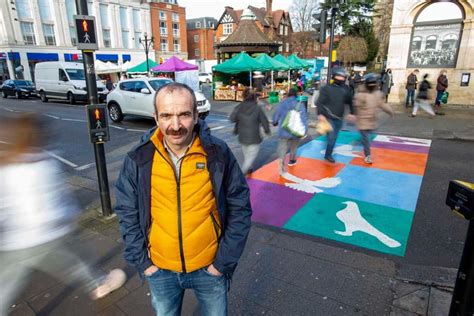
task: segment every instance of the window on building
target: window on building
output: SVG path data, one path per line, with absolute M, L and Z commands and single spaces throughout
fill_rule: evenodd
M 179 22 L 179 14 L 175 13 L 172 13 L 172 21 L 175 22 Z
M 20 22 L 21 29 L 25 45 L 36 45 L 35 35 L 34 30 L 33 23 L 31 22 Z
M 43 29 L 44 37 L 46 45 L 50 45 L 54 46 L 56 45 L 54 29 L 54 25 L 48 24 L 43 24 Z
M 201 28 L 201 22 L 196 22 L 195 25 L 196 28 Z
M 172 24 L 173 32 L 173 36 L 175 37 L 179 37 L 180 34 L 179 29 L 179 25 L 178 23 L 174 23 Z
M 128 12 L 127 8 L 123 7 L 120 7 L 120 15 L 121 25 L 122 29 L 129 29 L 129 24 L 127 10 Z
M 16 0 L 16 9 L 18 16 L 19 19 L 32 19 L 33 17 L 31 9 L 31 5 L 30 5 L 28 0 Z
M 89 0 L 87 1 L 88 13 L 90 15 L 95 15 L 96 12 L 94 12 L 92 2 L 93 1 Z
M 110 30 L 106 29 L 102 29 L 103 39 L 103 43 L 105 48 L 109 48 L 111 47 L 111 43 Z
M 285 24 L 284 31 L 284 35 L 287 36 L 288 35 L 288 31 L 289 27 L 286 25 Z
M 179 52 L 180 50 L 180 43 L 178 39 L 174 39 L 173 42 L 173 47 L 175 52 Z
M 133 9 L 133 17 L 134 29 L 135 31 L 142 30 L 141 25 L 140 12 L 141 11 L 137 9 Z
M 130 48 L 129 35 L 129 31 L 122 31 L 122 40 L 123 48 Z
M 168 42 L 166 38 L 162 38 L 161 40 L 160 38 L 160 47 L 161 51 L 165 52 L 168 51 Z
M 167 35 L 167 27 L 166 22 L 162 21 L 160 23 L 160 35 L 165 36 Z
M 101 21 L 102 27 L 105 27 L 110 28 L 109 16 L 108 11 L 108 5 L 102 4 L 100 4 L 99 8 Z
M 224 35 L 228 35 L 232 33 L 233 29 L 233 27 L 232 23 L 224 23 L 223 26 L 223 33 Z
M 283 47 L 281 46 L 279 46 L 278 50 L 280 53 L 283 52 Z
M 194 43 L 198 43 L 199 41 L 200 36 L 198 35 L 194 35 Z
M 430 2 L 418 15 L 415 20 L 412 35 L 407 67 L 410 68 L 441 68 L 456 67 L 457 57 L 464 14 L 460 6 L 455 1 L 444 2 Z M 449 35 L 450 41 L 445 45 L 444 41 Z
M 40 15 L 42 21 L 53 21 L 52 6 L 51 0 L 38 0 L 38 3 Z
M 284 25 L 280 24 L 279 29 L 279 35 L 283 35 L 284 33 Z
M 77 35 L 76 28 L 74 26 L 70 26 L 69 29 L 71 40 L 72 45 L 75 46 L 77 45 Z
M 135 32 L 134 34 L 134 38 L 135 48 L 140 48 L 141 46 L 140 42 L 141 32 Z
M 289 52 L 290 50 L 289 43 L 286 43 L 285 47 L 286 45 L 286 52 Z
M 214 28 L 214 26 L 215 26 L 213 22 L 209 22 L 209 28 Z
M 195 52 L 195 56 L 200 56 L 200 50 L 199 49 L 195 49 L 194 54 Z
M 76 9 L 75 0 L 66 0 L 66 8 L 68 20 L 69 24 L 74 24 L 74 16 L 76 13 Z
M 166 20 L 166 13 L 164 11 L 160 11 L 159 14 L 159 19 L 162 20 Z

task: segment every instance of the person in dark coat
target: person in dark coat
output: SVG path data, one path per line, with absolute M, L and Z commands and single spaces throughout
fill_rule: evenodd
M 385 96 L 385 102 L 389 101 L 388 100 L 388 96 L 390 93 L 391 88 L 394 84 L 393 81 L 393 77 L 391 69 L 388 69 L 382 74 L 381 83 L 382 84 L 381 89 Z
M 262 126 L 267 136 L 271 134 L 269 122 L 263 110 L 258 104 L 255 92 L 249 88 L 245 88 L 243 93 L 244 101 L 237 106 L 231 114 L 230 120 L 235 123 L 235 132 L 238 136 L 239 142 L 241 144 L 244 158 L 244 161 L 242 165 L 242 172 L 245 174 L 249 173 L 254 162 L 257 157 L 263 139 L 260 132 L 260 126 Z
M 444 70 L 441 70 L 440 74 L 437 79 L 437 83 L 436 88 L 437 93 L 435 101 L 435 113 L 438 115 L 444 115 L 444 114 L 441 110 L 441 98 L 448 87 L 447 71 L 443 69 Z
M 415 101 L 415 92 L 417 88 L 417 82 L 418 84 L 417 75 L 419 74 L 419 70 L 415 69 L 407 78 L 406 88 L 407 92 L 405 106 L 407 109 L 410 103 L 413 108 Z

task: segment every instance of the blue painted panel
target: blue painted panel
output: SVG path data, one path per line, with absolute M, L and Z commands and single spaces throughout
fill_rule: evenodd
M 297 150 L 297 156 L 302 157 L 315 159 L 324 160 L 324 154 L 326 147 L 326 141 L 315 140 L 302 146 Z M 336 161 L 340 163 L 349 164 L 354 157 L 345 156 L 334 153 L 333 157 Z M 356 145 L 352 147 L 354 151 L 363 156 L 362 149 L 364 148 L 360 145 Z M 335 150 L 339 146 L 345 143 L 336 143 Z M 323 153 L 320 152 L 323 151 Z

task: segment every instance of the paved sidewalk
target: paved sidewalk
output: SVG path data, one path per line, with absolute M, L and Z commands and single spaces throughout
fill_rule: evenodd
M 254 224 L 244 253 L 233 279 L 230 292 L 229 315 L 447 315 L 457 269 L 434 266 L 408 264 L 391 256 L 378 254 L 345 244 L 341 244 L 259 224 Z M 119 268 L 124 268 L 129 278 L 125 286 L 103 299 L 96 302 L 90 300 L 81 290 L 80 285 L 66 286 L 54 278 L 35 270 L 27 287 L 12 306 L 10 315 L 152 315 L 149 290 L 131 267 L 127 266 L 122 257 L 123 244 L 119 235 L 117 219 L 104 220 L 96 217 L 99 201 L 95 200 L 89 206 L 81 219 L 78 231 L 68 241 L 69 245 L 79 253 L 92 265 L 104 271 Z M 396 107 L 397 113 L 394 118 L 382 117 L 381 133 L 417 137 L 474 141 L 474 113 L 473 109 L 447 108 L 446 115 L 431 119 L 422 115 L 414 119 L 409 117 L 403 108 Z M 198 315 L 196 300 L 191 293 L 186 293 L 183 315 Z M 96 188 L 92 181 L 71 176 L 70 183 L 76 190 Z M 214 110 L 224 115 L 229 114 L 235 103 L 213 103 Z M 114 166 L 114 176 L 120 166 Z M 315 114 L 310 111 L 310 117 L 314 120 Z M 270 117 L 274 108 L 266 112 Z

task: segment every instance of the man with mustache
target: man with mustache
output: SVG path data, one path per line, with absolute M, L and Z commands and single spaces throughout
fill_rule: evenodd
M 180 315 L 185 289 L 194 289 L 203 315 L 227 315 L 227 294 L 229 283 L 245 245 L 250 228 L 251 209 L 249 191 L 246 181 L 232 152 L 224 142 L 212 136 L 204 121 L 198 119 L 197 104 L 193 91 L 187 86 L 179 83 L 170 83 L 157 91 L 155 95 L 155 119 L 157 124 L 126 157 L 116 186 L 117 198 L 116 211 L 125 245 L 125 260 L 135 266 L 139 272 L 149 283 L 153 307 L 157 315 Z

